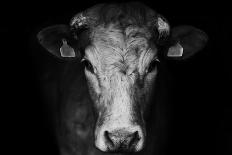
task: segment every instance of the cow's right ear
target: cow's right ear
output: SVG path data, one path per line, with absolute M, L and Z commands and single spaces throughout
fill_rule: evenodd
M 67 60 L 71 60 L 80 58 L 81 55 L 78 49 L 77 45 L 77 41 L 73 36 L 69 26 L 65 25 L 55 25 L 43 29 L 37 34 L 37 38 L 38 38 L 40 44 L 52 54 L 58 58 L 60 59 Z

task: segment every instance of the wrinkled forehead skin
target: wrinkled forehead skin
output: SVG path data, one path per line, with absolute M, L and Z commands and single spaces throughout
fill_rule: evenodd
M 120 71 L 129 75 L 137 69 L 138 72 L 142 74 L 144 65 L 147 65 L 146 62 L 149 63 L 150 59 L 154 58 L 157 54 L 157 50 L 155 46 L 150 42 L 151 34 L 146 27 L 130 26 L 124 29 L 121 28 L 115 24 L 112 23 L 107 26 L 100 25 L 92 30 L 90 37 L 92 44 L 86 49 L 85 56 L 87 58 L 99 69 L 103 72 L 110 72 L 113 68 L 117 68 L 119 72 Z

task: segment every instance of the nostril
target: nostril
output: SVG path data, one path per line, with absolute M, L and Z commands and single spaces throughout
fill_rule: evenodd
M 132 136 L 132 137 L 129 143 L 129 147 L 132 148 L 130 147 L 135 147 L 138 142 L 139 142 L 140 138 L 138 131 L 137 131 L 133 133 Z
M 110 136 L 110 133 L 107 131 L 104 132 L 105 141 L 108 145 L 109 146 L 114 146 L 114 142 L 112 140 Z

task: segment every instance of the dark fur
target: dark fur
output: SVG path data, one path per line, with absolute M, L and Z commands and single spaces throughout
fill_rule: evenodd
M 155 16 L 155 12 L 146 6 L 138 2 L 132 2 L 128 3 L 110 4 L 104 4 L 100 5 L 99 11 L 97 13 L 98 19 L 99 24 L 103 24 L 107 25 L 110 23 L 120 22 L 119 23 L 119 25 L 123 28 L 124 28 L 130 25 L 142 26 L 146 25 L 150 20 L 151 22 L 151 16 Z

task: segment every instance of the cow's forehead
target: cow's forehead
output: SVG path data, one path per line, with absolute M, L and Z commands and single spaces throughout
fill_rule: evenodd
M 91 39 L 93 44 L 97 46 L 104 46 L 116 49 L 119 49 L 121 55 L 125 55 L 128 51 L 134 48 L 147 48 L 148 44 L 148 41 L 151 37 L 151 35 L 146 27 L 130 26 L 129 26 L 125 28 L 119 28 L 121 27 L 117 25 L 119 24 L 110 24 L 107 26 L 101 25 L 93 29 L 91 35 Z
M 93 61 L 100 63 L 107 67 L 112 66 L 110 65 L 120 66 L 125 68 L 125 66 L 134 66 L 138 65 L 140 59 L 144 56 L 148 56 L 147 52 L 150 52 L 149 56 L 156 55 L 157 50 L 154 45 L 151 47 L 149 42 L 151 35 L 145 27 L 129 26 L 123 30 L 115 25 L 116 24 L 112 24 L 106 27 L 104 26 L 99 26 L 94 29 L 91 34 L 91 41 L 92 43 L 88 50 L 86 50 L 86 56 Z

